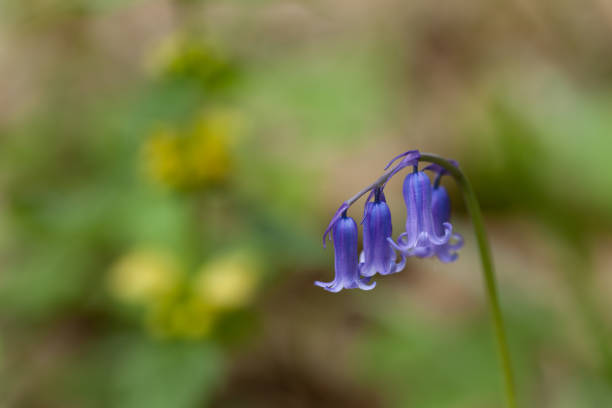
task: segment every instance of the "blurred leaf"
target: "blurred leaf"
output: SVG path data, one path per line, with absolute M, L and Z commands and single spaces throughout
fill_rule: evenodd
M 452 408 L 482 406 L 497 406 L 499 401 L 503 400 L 503 384 L 493 332 L 488 316 L 483 313 L 478 319 L 460 322 L 456 325 L 435 324 L 407 314 L 405 310 L 397 313 L 398 307 L 388 305 L 373 315 L 380 325 L 357 351 L 360 361 L 365 361 L 364 373 L 368 382 L 374 382 L 384 389 L 395 407 Z M 554 331 L 556 326 L 552 312 L 539 307 L 517 303 L 505 308 L 508 331 L 510 335 L 511 353 L 521 395 L 527 401 L 537 392 L 538 364 L 536 357 L 545 344 L 557 344 L 557 349 L 546 350 L 552 354 L 559 353 L 567 361 L 571 361 L 570 352 L 560 331 Z
M 115 202 L 116 207 L 113 212 L 115 223 L 116 233 L 130 245 L 141 245 L 145 244 L 160 245 L 169 249 L 179 250 L 184 247 L 189 239 L 194 238 L 190 233 L 193 227 L 190 216 L 193 215 L 190 202 L 181 199 L 175 195 L 144 188 L 135 188 L 131 194 L 120 197 Z
M 91 275 L 92 260 L 87 253 L 70 246 L 61 246 L 49 244 L 45 247 L 38 247 L 35 252 L 27 255 L 25 260 L 6 273 L 0 283 L 0 304 L 4 311 L 10 310 L 12 315 L 17 315 L 21 318 L 43 318 L 54 314 L 60 309 L 74 302 L 82 295 Z
M 612 119 L 609 113 L 612 108 L 612 99 L 575 90 L 562 80 L 540 82 L 539 86 L 547 90 L 529 103 L 523 102 L 529 99 L 517 91 L 500 93 L 489 100 L 487 111 L 487 120 L 475 126 L 476 130 L 470 144 L 470 160 L 466 160 L 470 175 L 474 178 L 477 191 L 485 206 L 500 209 L 526 209 L 560 229 L 568 236 L 578 236 L 588 229 L 609 228 L 612 224 L 612 164 L 608 157 L 612 147 Z M 517 92 L 521 102 L 517 103 Z
M 223 377 L 224 363 L 221 351 L 211 343 L 194 342 L 180 343 L 155 341 L 140 334 L 117 334 L 106 333 L 103 337 L 91 343 L 81 345 L 81 349 L 75 352 L 68 364 L 61 367 L 46 385 L 47 398 L 52 398 L 57 404 L 52 406 L 74 406 L 90 408 L 116 407 L 121 408 L 163 408 L 168 407 L 185 408 L 206 406 L 206 403 Z
M 112 406 L 120 408 L 185 408 L 201 406 L 211 395 L 221 378 L 222 360 L 219 351 L 210 344 L 202 343 L 165 343 L 142 339 L 138 341 L 132 341 L 121 348 L 116 356 L 112 382 L 113 401 Z
M 409 322 L 402 318 L 401 328 L 398 322 L 394 323 L 396 334 L 376 337 L 374 342 L 369 343 L 367 357 L 369 362 L 368 369 L 372 378 L 385 378 L 384 382 L 390 386 L 388 391 L 393 393 L 392 397 L 398 407 L 419 407 L 428 408 L 486 406 L 502 398 L 499 378 L 490 374 L 497 373 L 495 350 L 485 327 L 463 328 L 454 332 L 429 326 L 413 321 Z

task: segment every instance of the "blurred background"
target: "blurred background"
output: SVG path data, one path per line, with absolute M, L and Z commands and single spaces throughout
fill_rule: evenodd
M 321 234 L 339 204 L 379 176 L 390 157 L 413 148 L 458 159 L 479 194 L 493 246 L 522 407 L 580 408 L 612 406 L 612 54 L 612 3 L 606 0 L 473 1 L 338 1 L 2 0 L 0 8 L 0 407 L 176 407 L 391 407 L 458 408 L 501 407 L 503 389 L 471 225 L 453 180 L 444 181 L 453 198 L 453 222 L 467 242 L 455 264 L 443 264 L 436 260 L 410 260 L 404 272 L 381 279 L 373 292 L 346 291 L 333 295 L 314 286 L 312 281 L 333 279 L 333 249 L 321 247 Z M 395 177 L 386 189 L 397 236 L 403 228 L 402 176 Z M 350 211 L 358 219 L 361 202 Z

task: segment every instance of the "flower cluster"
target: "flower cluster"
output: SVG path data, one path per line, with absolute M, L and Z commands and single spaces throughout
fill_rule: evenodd
M 195 117 L 193 121 L 183 128 L 170 125 L 161 126 L 150 135 L 143 147 L 143 155 L 148 175 L 155 181 L 164 186 L 179 190 L 193 190 L 220 185 L 227 181 L 233 167 L 232 150 L 236 140 L 236 136 L 240 131 L 241 119 L 239 114 L 230 110 L 218 109 L 207 109 Z
M 185 33 L 175 33 L 162 40 L 147 58 L 146 65 L 155 78 L 168 81 L 187 81 L 191 84 L 198 85 L 208 93 L 223 90 L 232 85 L 237 78 L 238 72 L 237 64 L 220 49 L 209 42 L 193 34 Z
M 335 257 L 335 279 L 331 282 L 316 281 L 315 284 L 331 292 L 338 292 L 343 289 L 358 288 L 365 290 L 373 289 L 376 284 L 372 279 L 376 273 L 386 275 L 399 272 L 404 268 L 407 257 L 414 256 L 420 258 L 436 257 L 443 262 L 451 262 L 457 259 L 456 251 L 463 246 L 463 238 L 454 232 L 450 221 L 451 203 L 446 189 L 440 185 L 441 178 L 447 171 L 439 165 L 432 164 L 419 171 L 418 166 L 420 154 L 416 149 L 397 156 L 386 167 L 387 172 L 375 183 L 342 204 L 332 219 L 323 236 L 324 247 L 328 235 L 333 238 Z M 394 242 L 392 235 L 391 213 L 383 191 L 389 179 L 406 167 L 410 167 L 414 170 L 406 176 L 403 185 L 403 195 L 407 211 L 406 229 Z M 348 208 L 360 197 L 369 191 L 369 195 L 366 200 L 363 219 L 363 250 L 358 257 L 358 228 L 355 220 L 347 215 Z M 433 185 L 425 171 L 431 171 L 436 175 Z
M 247 249 L 237 249 L 226 253 L 222 253 L 207 261 L 194 274 L 188 274 L 180 265 L 179 259 L 172 254 L 156 249 L 138 249 L 128 253 L 119 259 L 109 271 L 108 282 L 110 293 L 118 300 L 142 310 L 147 329 L 154 337 L 193 340 L 222 335 L 222 332 L 232 325 L 232 319 L 239 318 L 241 312 L 248 310 L 249 306 L 257 295 L 261 281 L 261 268 L 256 255 Z

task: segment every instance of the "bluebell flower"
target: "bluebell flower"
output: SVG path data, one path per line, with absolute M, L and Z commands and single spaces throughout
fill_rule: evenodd
M 459 255 L 455 252 L 463 246 L 463 239 L 461 235 L 452 233 L 449 241 L 441 245 L 434 245 L 427 247 L 417 247 L 410 254 L 420 258 L 424 258 L 432 256 L 436 256 L 439 260 L 446 263 L 455 261 Z M 434 230 L 436 234 L 440 235 L 444 233 L 444 224 L 450 222 L 451 208 L 450 199 L 446 190 L 443 186 L 438 186 L 433 189 L 432 194 L 432 212 L 434 224 Z
M 358 230 L 357 225 L 353 218 L 347 217 L 345 209 L 337 218 L 335 215 L 324 235 L 324 240 L 330 229 L 331 230 L 334 244 L 335 262 L 335 279 L 331 282 L 326 282 L 316 281 L 315 285 L 319 286 L 331 292 L 338 292 L 343 289 L 359 288 L 365 290 L 370 290 L 377 286 L 375 282 L 369 283 L 370 278 L 361 278 L 359 274 L 358 255 Z
M 384 275 L 399 272 L 404 268 L 406 261 L 406 257 L 402 255 L 399 263 L 396 263 L 397 257 L 395 250 L 387 240 L 392 234 L 391 212 L 387 204 L 381 188 L 376 188 L 374 202 L 366 202 L 363 224 L 363 250 L 360 256 L 360 275 L 367 277 L 371 277 L 378 273 Z
M 392 246 L 404 254 L 410 256 L 416 250 L 421 251 L 426 249 L 420 249 L 446 244 L 450 239 L 452 232 L 452 225 L 448 222 L 443 222 L 440 229 L 436 228 L 434 221 L 432 209 L 432 192 L 431 183 L 428 176 L 423 171 L 416 171 L 406 176 L 403 186 L 403 194 L 407 210 L 406 231 L 399 236 L 396 244 L 392 239 L 388 239 Z

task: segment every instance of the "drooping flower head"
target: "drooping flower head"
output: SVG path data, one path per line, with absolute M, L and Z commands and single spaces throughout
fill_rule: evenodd
M 404 267 L 406 262 L 406 258 L 403 254 L 399 263 L 396 263 L 397 256 L 395 251 L 387 239 L 392 236 L 392 230 L 391 213 L 386 201 L 382 188 L 377 188 L 374 194 L 374 202 L 366 202 L 363 224 L 363 250 L 360 256 L 360 274 L 366 277 L 370 277 L 378 273 L 385 275 L 401 271 Z
M 327 283 L 318 281 L 314 283 L 331 292 L 337 292 L 346 288 L 372 289 L 376 284 L 369 280 L 377 273 L 386 275 L 401 271 L 404 267 L 408 256 L 414 256 L 422 258 L 436 256 L 443 262 L 453 262 L 457 257 L 457 250 L 463 246 L 463 240 L 460 235 L 454 234 L 450 222 L 450 199 L 444 187 L 440 187 L 440 177 L 449 172 L 443 167 L 434 163 L 423 169 L 435 172 L 436 176 L 433 186 L 425 172 L 418 170 L 418 164 L 422 156 L 418 150 L 410 150 L 395 157 L 385 168 L 386 172 L 379 179 L 346 201 L 338 208 L 323 235 L 324 247 L 328 234 L 333 238 L 335 255 L 335 279 Z M 398 238 L 397 242 L 393 241 L 391 215 L 383 191 L 388 181 L 396 174 L 407 167 L 413 167 L 414 171 L 405 178 L 403 186 L 403 194 L 407 210 L 406 229 Z M 357 225 L 353 219 L 347 216 L 347 211 L 351 205 L 368 192 L 363 219 L 363 250 L 358 258 L 358 236 Z M 396 250 L 400 252 L 400 259 L 398 263 Z M 450 160 L 451 163 L 457 166 L 457 162 Z
M 431 183 L 428 176 L 423 171 L 416 171 L 406 176 L 403 186 L 403 194 L 407 210 L 406 231 L 399 236 L 396 244 L 392 239 L 387 240 L 398 250 L 407 255 L 412 255 L 415 248 L 427 248 L 431 246 L 446 244 L 449 240 L 452 233 L 452 225 L 448 222 L 442 222 L 442 231 L 436 231 L 434 224 L 432 209 L 432 192 Z
M 345 210 L 337 217 L 333 217 L 331 226 L 334 245 L 335 263 L 335 279 L 331 282 L 326 282 L 316 281 L 315 285 L 319 286 L 331 292 L 338 292 L 343 289 L 360 288 L 358 289 L 369 290 L 375 288 L 376 282 L 368 283 L 369 279 L 360 277 L 359 273 L 358 256 L 358 232 L 357 225 L 353 218 L 347 216 Z

